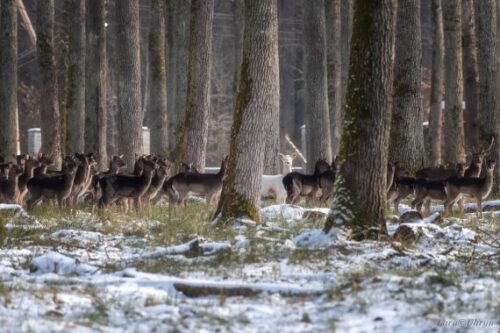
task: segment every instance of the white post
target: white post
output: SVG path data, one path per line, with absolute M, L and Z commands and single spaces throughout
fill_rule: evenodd
M 28 154 L 33 155 L 37 154 L 40 152 L 41 144 L 41 129 L 39 128 L 31 128 L 27 130 L 28 138 L 27 142 L 28 144 Z
M 149 128 L 144 126 L 143 128 L 142 126 L 143 142 L 143 154 L 148 155 L 150 154 L 150 130 Z

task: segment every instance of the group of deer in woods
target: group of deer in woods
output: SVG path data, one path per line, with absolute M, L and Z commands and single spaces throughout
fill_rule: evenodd
M 201 173 L 191 164 L 181 163 L 183 171 L 169 177 L 169 172 L 172 165 L 168 160 L 149 155 L 137 155 L 132 174 L 125 171 L 126 164 L 122 156 L 113 156 L 110 161 L 108 170 L 99 172 L 93 153 L 76 153 L 72 155 L 65 156 L 62 170 L 56 171 L 48 169 L 54 163 L 51 157 L 44 154 L 33 156 L 23 154 L 15 156 L 16 163 L 8 162 L 0 155 L 0 202 L 22 204 L 31 209 L 42 200 L 55 200 L 60 207 L 73 207 L 81 200 L 91 201 L 93 208 L 97 206 L 103 208 L 115 203 L 122 205 L 126 211 L 131 203 L 139 210 L 157 202 L 163 197 L 167 197 L 170 206 L 185 206 L 191 194 L 205 197 L 208 205 L 216 203 L 221 193 L 227 157 L 222 161 L 219 173 Z M 445 212 L 450 212 L 453 205 L 457 202 L 462 212 L 464 199 L 468 197 L 476 200 L 478 213 L 481 214 L 482 201 L 491 193 L 493 182 L 494 160 L 484 160 L 494 143 L 493 138 L 489 147 L 471 152 L 471 160 L 468 167 L 461 163 L 457 164 L 455 169 L 448 169 L 442 166 L 420 169 L 413 178 L 395 162 L 387 165 L 387 203 L 394 202 L 395 210 L 399 212 L 399 203 L 408 196 L 413 196 L 412 207 L 421 212 L 423 204 L 429 213 L 431 200 L 436 200 L 444 203 Z M 302 197 L 313 198 L 325 203 L 333 197 L 335 177 L 337 172 L 337 161 L 328 162 L 324 160 L 316 161 L 314 173 L 310 175 L 292 171 L 293 161 L 297 154 L 286 155 L 279 153 L 283 174 L 262 176 L 261 194 L 262 198 L 273 198 L 279 203 L 298 203 Z M 481 178 L 484 163 L 487 167 Z

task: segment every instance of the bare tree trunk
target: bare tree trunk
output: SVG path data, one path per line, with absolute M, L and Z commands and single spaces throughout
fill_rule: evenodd
M 328 101 L 326 70 L 326 48 L 325 5 L 324 0 L 312 0 L 305 3 L 304 15 L 305 75 L 305 102 L 307 141 L 307 157 L 308 163 L 307 167 L 308 171 L 312 171 L 317 160 L 322 159 L 331 160 L 331 142 Z
M 335 197 L 332 207 L 332 212 L 325 224 L 325 232 L 329 232 L 334 225 L 344 224 L 352 230 L 353 239 L 376 238 L 379 233 L 386 234 L 384 214 L 386 195 L 386 174 L 392 102 L 393 72 L 393 62 L 394 0 L 369 1 L 357 0 L 354 3 L 354 21 L 351 45 L 351 56 L 346 102 L 346 111 L 340 151 L 340 157 L 342 164 L 335 186 Z
M 177 24 L 177 11 L 176 0 L 167 0 L 165 8 L 166 12 L 166 48 L 167 70 L 166 74 L 167 78 L 167 101 L 168 117 L 168 135 L 169 151 L 174 151 L 176 138 L 175 136 L 177 123 L 173 120 L 176 112 L 176 91 L 177 83 L 176 81 L 177 69 L 176 62 L 177 64 L 175 31 Z
M 443 159 L 445 164 L 453 168 L 457 162 L 465 162 L 465 156 L 464 128 L 462 103 L 463 97 L 463 84 L 461 34 L 461 0 L 447 0 L 443 2 L 443 23 L 445 50 L 444 60 L 445 66 L 445 101 L 444 144 L 444 154 Z
M 67 148 L 70 153 L 84 151 L 85 111 L 85 86 L 86 82 L 85 71 L 85 47 L 86 43 L 85 40 L 86 36 L 85 31 L 85 0 L 68 0 L 68 16 L 72 18 L 69 27 L 69 47 L 68 64 L 66 78 L 65 104 L 67 115 Z
M 420 0 L 406 0 L 398 2 L 397 10 L 394 73 L 394 94 L 390 142 L 389 149 L 389 160 L 400 164 L 402 168 L 411 172 L 421 169 L 425 163 L 425 157 L 423 141 L 422 115 L 421 76 L 422 48 L 420 16 Z
M 191 163 L 201 171 L 205 166 L 207 139 L 208 141 L 208 120 L 210 108 L 210 102 L 209 95 L 211 71 L 212 39 L 212 30 L 214 11 L 214 0 L 192 0 L 191 5 L 191 14 L 189 50 L 188 77 L 188 84 L 186 110 L 177 147 L 176 159 L 178 162 L 186 160 Z
M 244 10 L 244 0 L 234 0 L 233 3 L 233 16 L 235 39 L 235 61 L 234 84 L 234 92 L 236 95 L 239 81 L 240 69 L 243 53 L 243 45 L 244 23 L 244 17 L 245 19 Z
M 86 71 L 86 102 L 85 125 L 85 149 L 95 153 L 99 162 L 99 169 L 102 170 L 107 167 L 107 154 L 106 145 L 107 133 L 106 129 L 107 125 L 107 104 L 106 104 L 107 92 L 106 34 L 105 22 L 106 18 L 106 0 L 88 0 L 87 17 L 87 48 Z M 123 57 L 126 55 L 117 51 Z
M 443 82 L 443 55 L 444 51 L 443 30 L 443 22 L 441 0 L 432 0 L 433 37 L 432 66 L 431 89 L 431 102 L 429 118 L 429 132 L 427 145 L 430 158 L 430 165 L 437 166 L 441 164 L 442 131 L 443 129 L 443 116 L 441 110 L 441 105 Z
M 479 84 L 478 80 L 477 45 L 475 22 L 474 0 L 462 0 L 462 50 L 464 86 L 464 99 L 466 103 L 466 108 L 464 114 L 464 128 L 466 147 L 466 151 L 470 151 L 478 146 L 478 104 Z
M 139 0 L 130 0 L 128 1 L 119 1 L 115 2 L 117 23 L 117 49 L 120 56 L 117 62 L 118 78 L 118 119 L 119 149 L 121 153 L 125 154 L 125 159 L 128 169 L 132 170 L 135 160 L 135 153 L 142 153 L 142 131 L 143 115 L 141 107 L 141 80 L 140 69 Z
M 186 109 L 188 70 L 188 58 L 189 54 L 188 49 L 188 39 L 190 28 L 190 14 L 191 0 L 177 0 L 176 7 L 177 20 L 175 37 L 176 77 L 176 83 L 175 112 L 170 115 L 170 119 L 172 120 L 172 125 L 174 129 L 175 145 L 177 146 L 179 136 L 182 123 Z M 175 146 L 173 149 L 178 149 Z
M 338 51 L 341 49 L 341 0 L 326 0 L 326 9 L 327 53 L 327 70 L 328 92 L 328 99 L 330 119 L 330 128 L 332 143 L 331 143 L 333 155 L 338 155 L 340 141 L 342 117 L 342 108 L 341 83 L 342 71 L 347 69 L 341 68 L 341 52 Z
M 263 170 L 265 140 L 262 140 L 266 129 L 265 124 L 269 119 L 273 108 L 277 108 L 279 104 L 279 72 L 277 0 L 245 0 L 245 16 L 244 45 L 239 86 L 235 106 L 231 140 L 230 153 L 220 206 L 223 220 L 228 220 L 239 217 L 248 217 L 254 220 L 259 221 L 259 212 L 258 207 L 260 200 L 261 177 Z
M 1 2 L 0 15 L 0 110 L 0 155 L 10 159 L 11 156 L 18 153 L 19 145 L 19 134 L 18 113 L 17 92 L 18 78 L 17 80 L 18 47 L 17 4 L 17 0 L 4 0 Z
M 151 143 L 152 153 L 162 157 L 167 157 L 169 152 L 168 139 L 167 99 L 165 47 L 165 15 L 164 0 L 151 0 L 151 18 L 149 48 L 151 85 L 150 104 Z
M 342 70 L 341 75 L 341 92 L 342 104 L 341 111 L 342 115 L 345 111 L 343 105 L 345 104 L 348 75 L 349 65 L 350 45 L 352 30 L 353 0 L 341 0 L 341 66 Z
M 39 80 L 41 124 L 42 140 L 41 152 L 53 155 L 54 168 L 60 169 L 62 162 L 61 131 L 61 124 L 58 100 L 58 88 L 56 68 L 54 53 L 54 0 L 37 1 L 37 10 L 38 14 L 37 21 L 37 45 L 39 69 L 40 81 Z
M 497 104 L 497 68 L 496 60 L 497 54 L 496 50 L 497 14 L 496 0 L 483 0 L 479 2 L 479 48 L 478 52 L 480 96 L 479 97 L 479 138 L 482 148 L 487 147 L 494 136 L 496 144 L 491 151 L 490 157 L 498 161 L 499 157 L 498 145 L 499 135 L 499 129 L 498 124 L 499 118 L 496 114 Z M 497 176 L 496 181 L 500 175 L 499 167 L 495 172 Z M 495 188 L 496 192 L 499 189 Z

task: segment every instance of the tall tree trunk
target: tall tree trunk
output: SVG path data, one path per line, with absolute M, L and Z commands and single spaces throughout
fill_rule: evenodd
M 86 151 L 94 152 L 98 158 L 99 166 L 101 170 L 107 167 L 107 154 L 106 145 L 107 133 L 106 129 L 107 123 L 107 73 L 106 50 L 106 29 L 105 25 L 106 17 L 106 0 L 88 0 L 87 17 L 87 48 L 86 71 L 86 101 L 85 124 L 85 147 Z M 123 57 L 125 57 L 124 53 L 116 52 Z
M 445 164 L 453 168 L 457 162 L 465 162 L 465 156 L 464 128 L 462 103 L 463 97 L 463 84 L 461 34 L 461 0 L 447 0 L 443 2 L 443 23 L 445 50 L 444 60 L 445 66 L 445 99 L 444 144 L 444 150 L 443 159 Z
M 492 158 L 498 161 L 499 157 L 498 145 L 499 135 L 499 129 L 498 124 L 499 118 L 496 113 L 497 105 L 497 68 L 496 60 L 497 54 L 496 50 L 497 14 L 496 0 L 481 0 L 479 4 L 479 48 L 478 52 L 480 96 L 479 97 L 479 137 L 481 145 L 483 149 L 489 145 L 492 137 L 494 137 L 496 144 L 492 149 L 490 154 Z M 499 167 L 495 172 L 497 176 L 496 181 L 500 175 Z
M 235 39 L 235 60 L 234 83 L 234 92 L 236 95 L 239 81 L 240 69 L 242 59 L 243 51 L 243 45 L 244 23 L 244 0 L 233 0 L 233 19 Z
M 466 151 L 470 151 L 478 146 L 478 106 L 479 83 L 478 80 L 477 45 L 475 19 L 474 0 L 462 0 L 462 50 L 464 86 L 464 99 L 466 103 L 466 108 L 464 112 L 464 128 L 466 147 Z
M 333 155 L 337 155 L 339 150 L 341 124 L 342 122 L 342 112 L 341 79 L 343 68 L 341 68 L 341 52 L 338 51 L 341 49 L 341 0 L 326 0 L 326 9 L 327 53 L 327 70 L 328 92 L 328 99 L 330 119 L 330 131 L 332 143 L 331 143 Z
M 278 108 L 279 102 L 278 24 L 277 11 L 277 0 L 245 0 L 245 19 L 244 44 L 240 78 L 234 113 L 234 119 L 231 138 L 230 153 L 220 206 L 223 221 L 245 216 L 259 221 L 259 209 L 261 181 L 263 169 L 265 140 L 262 140 L 266 130 L 265 124 L 269 120 L 272 110 Z
M 166 76 L 165 43 L 165 15 L 164 0 L 151 0 L 151 18 L 149 47 L 151 87 L 150 101 L 151 147 L 153 153 L 163 157 L 167 157 L 169 152 L 168 139 L 167 97 Z
M 18 36 L 17 17 L 17 0 L 2 0 L 0 10 L 0 103 L 0 155 L 9 158 L 13 155 L 17 154 L 19 147 L 19 133 L 18 114 L 17 91 Z
M 172 151 L 175 147 L 176 135 L 175 137 L 177 123 L 174 121 L 175 117 L 174 116 L 176 112 L 176 92 L 177 86 L 176 77 L 177 73 L 176 66 L 177 59 L 176 52 L 176 35 L 175 30 L 177 26 L 178 19 L 177 18 L 177 11 L 176 0 L 166 0 L 166 54 L 167 64 L 166 66 L 167 70 L 166 74 L 167 78 L 167 87 L 168 131 L 168 136 L 169 150 Z
M 363 0 L 355 0 L 354 5 L 354 13 L 348 85 L 347 89 L 345 121 L 343 128 L 340 151 L 340 157 L 342 164 L 335 186 L 335 197 L 332 207 L 332 211 L 325 224 L 325 232 L 329 232 L 335 225 L 344 224 L 351 229 L 355 239 L 372 238 L 377 237 L 377 232 L 386 233 L 384 214 L 386 195 L 386 174 L 392 102 L 393 72 L 392 54 L 394 41 L 393 35 L 394 27 L 394 0 L 367 1 Z
M 181 126 L 186 109 L 188 70 L 188 58 L 189 54 L 188 49 L 188 38 L 190 30 L 190 14 L 191 0 L 177 0 L 176 7 L 177 20 L 175 37 L 176 77 L 176 83 L 175 112 L 170 115 L 172 121 L 172 125 L 174 129 L 175 144 L 176 146 L 172 148 L 177 150 L 177 144 L 179 140 Z
M 68 64 L 66 78 L 65 104 L 67 116 L 67 148 L 70 153 L 84 151 L 85 109 L 85 57 L 86 59 L 85 51 L 86 39 L 85 28 L 85 0 L 68 0 L 68 16 L 72 18 L 69 27 L 69 45 Z
M 304 21 L 305 84 L 305 107 L 307 139 L 307 168 L 311 173 L 317 160 L 322 159 L 331 160 L 331 142 L 328 101 L 326 70 L 326 48 L 325 5 L 324 0 L 312 0 L 305 3 L 304 14 L 305 12 Z
M 429 132 L 427 145 L 429 153 L 430 165 L 437 166 L 441 164 L 442 131 L 443 129 L 443 114 L 441 110 L 441 105 L 443 82 L 443 56 L 444 52 L 443 29 L 443 22 L 441 0 L 432 0 L 433 37 L 432 65 L 431 88 L 431 102 L 429 118 Z
M 62 162 L 61 131 L 61 126 L 60 113 L 58 99 L 58 87 L 55 58 L 54 55 L 54 0 L 37 1 L 37 47 L 40 79 L 39 84 L 41 123 L 42 141 L 41 152 L 51 154 L 53 158 L 55 168 L 60 169 Z
M 178 162 L 186 160 L 200 170 L 204 169 L 205 165 L 207 141 L 208 139 L 208 120 L 210 108 L 210 102 L 209 95 L 211 71 L 212 41 L 212 31 L 214 11 L 214 0 L 192 0 L 191 5 L 191 16 L 189 50 L 188 77 L 188 83 L 186 109 L 177 147 L 177 155 L 176 159 Z
M 398 161 L 401 167 L 411 172 L 421 169 L 425 163 L 425 154 L 424 150 L 422 121 L 423 117 L 421 87 L 422 42 L 421 37 L 420 10 L 420 0 L 407 0 L 398 2 L 397 10 L 394 73 L 394 93 L 389 154 L 389 161 Z
M 349 61 L 350 49 L 350 45 L 352 30 L 353 0 L 341 0 L 341 56 L 341 68 L 345 69 L 341 71 L 341 94 L 342 102 L 341 113 L 344 114 L 344 107 L 346 96 L 347 83 L 348 79 Z
M 142 153 L 142 131 L 143 115 L 141 107 L 141 78 L 140 71 L 139 0 L 131 0 L 127 1 L 119 1 L 115 2 L 117 23 L 117 51 L 120 56 L 117 61 L 118 79 L 118 121 L 119 149 L 121 153 L 125 154 L 125 161 L 129 170 L 132 170 L 135 160 L 135 153 Z

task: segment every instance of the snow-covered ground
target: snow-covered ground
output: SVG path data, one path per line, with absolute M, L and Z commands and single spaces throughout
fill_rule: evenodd
M 262 208 L 263 225 L 241 220 L 230 232 L 218 234 L 208 231 L 199 235 L 180 235 L 172 241 L 165 242 L 158 235 L 161 228 L 169 228 L 168 222 L 150 219 L 125 220 L 112 223 L 80 211 L 65 219 L 31 217 L 18 207 L 0 207 L 9 210 L 0 237 L 0 332 L 167 332 L 171 331 L 192 332 L 324 332 L 500 332 L 500 252 L 498 214 L 493 212 L 480 219 L 474 217 L 437 219 L 437 215 L 403 224 L 413 232 L 414 242 L 402 244 L 396 241 L 351 242 L 343 230 L 335 229 L 327 235 L 321 231 L 328 209 L 280 205 Z M 388 225 L 389 234 L 393 236 L 400 225 L 394 217 Z

